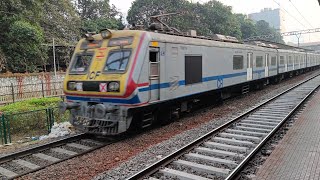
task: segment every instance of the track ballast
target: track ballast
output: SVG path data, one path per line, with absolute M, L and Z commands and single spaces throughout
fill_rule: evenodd
M 38 171 L 47 167 L 53 164 L 59 163 L 65 161 L 74 157 L 86 154 L 92 151 L 103 147 L 112 143 L 117 140 L 109 140 L 103 139 L 103 141 L 93 137 L 86 134 L 79 134 L 74 136 L 73 136 L 59 140 L 35 147 L 22 151 L 13 153 L 0 158 L 0 179 L 13 179 L 27 174 L 33 172 Z
M 282 125 L 305 101 L 320 85 L 320 76 L 315 76 L 289 89 L 253 108 L 247 112 L 208 133 L 152 165 L 134 175 L 127 179 L 193 179 L 197 180 L 214 179 L 231 179 L 237 176 L 244 166 L 265 143 Z

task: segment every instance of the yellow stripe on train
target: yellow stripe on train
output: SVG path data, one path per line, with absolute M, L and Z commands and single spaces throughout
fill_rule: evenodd
M 64 81 L 64 92 L 67 94 L 82 95 L 96 95 L 121 96 L 125 94 L 125 89 L 128 79 L 129 74 L 132 66 L 134 62 L 135 54 L 139 41 L 141 35 L 141 31 L 111 31 L 112 34 L 110 38 L 106 39 L 102 38 L 101 34 L 93 35 L 92 37 L 94 40 L 89 41 L 85 38 L 79 41 L 76 47 L 69 67 L 67 71 L 66 77 Z M 120 83 L 120 88 L 118 92 L 101 92 L 96 90 L 90 91 L 85 91 L 81 88 L 73 90 L 68 89 L 68 82 L 80 82 L 84 84 L 88 84 L 90 82 L 109 82 L 111 81 L 115 81 Z M 130 50 L 131 53 L 126 68 L 120 72 L 106 72 L 105 70 L 107 62 L 106 62 L 109 57 L 114 52 L 120 51 L 122 50 Z M 88 58 L 93 57 L 89 63 L 90 65 L 86 67 L 82 67 L 82 62 L 78 62 L 80 55 L 83 60 L 88 60 Z M 75 63 L 80 63 L 79 67 L 76 67 Z M 82 55 L 87 55 L 88 57 L 83 57 Z

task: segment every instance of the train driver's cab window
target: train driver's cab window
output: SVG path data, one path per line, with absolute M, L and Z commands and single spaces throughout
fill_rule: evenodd
M 256 67 L 263 67 L 264 66 L 263 63 L 263 56 L 256 56 Z
M 202 82 L 202 56 L 185 56 L 185 83 L 186 85 L 198 83 Z
M 238 55 L 234 55 L 236 56 L 233 56 L 233 70 L 240 70 L 244 68 L 244 60 L 243 56 Z
M 276 56 L 272 56 L 271 59 L 271 66 L 276 66 L 276 62 L 277 64 L 276 60 Z
M 104 69 L 105 72 L 124 72 L 126 69 L 131 54 L 131 50 L 120 50 L 122 51 L 118 51 L 110 52 Z
M 77 56 L 76 54 L 72 67 L 71 65 L 70 73 L 76 74 L 78 73 L 82 74 L 80 73 L 86 73 L 88 70 L 92 60 L 93 56 L 93 54 L 78 54 Z

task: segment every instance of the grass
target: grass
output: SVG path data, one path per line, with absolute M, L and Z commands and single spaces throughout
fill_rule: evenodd
M 57 109 L 58 103 L 62 99 L 58 97 L 49 97 L 47 98 L 36 98 L 19 102 L 14 103 L 3 106 L 0 107 L 0 111 L 5 115 L 6 122 L 6 126 L 10 128 L 9 129 L 11 136 L 21 136 L 21 138 L 26 137 L 38 136 L 43 135 L 48 133 L 48 117 L 49 113 L 48 108 L 52 109 L 54 120 L 54 122 L 60 123 L 68 120 L 69 113 L 68 112 L 64 114 L 59 114 L 58 107 Z M 0 130 L 3 125 L 0 123 Z M 18 137 L 14 139 L 19 139 Z
M 0 106 L 0 112 L 2 112 L 6 114 L 12 114 L 25 112 L 43 109 L 57 107 L 59 101 L 60 103 L 61 99 L 62 98 L 56 97 L 48 97 L 46 98 L 35 98 L 28 100 L 17 102 L 10 104 L 2 106 Z

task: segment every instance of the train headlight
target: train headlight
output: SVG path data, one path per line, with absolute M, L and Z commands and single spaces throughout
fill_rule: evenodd
M 68 82 L 67 89 L 73 91 L 75 91 L 77 87 L 77 86 L 76 82 Z
M 101 35 L 103 39 L 107 39 L 111 37 L 112 34 L 110 30 L 106 29 L 104 29 L 100 31 Z
M 119 92 L 120 90 L 120 86 L 119 82 L 109 82 L 108 85 L 108 92 Z
M 79 91 L 83 91 L 83 83 L 82 82 L 78 82 L 77 84 L 76 82 L 76 90 Z

